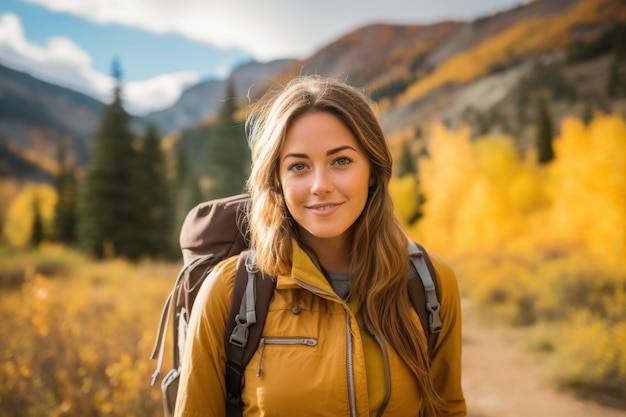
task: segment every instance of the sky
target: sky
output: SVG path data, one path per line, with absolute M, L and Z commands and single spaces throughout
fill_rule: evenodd
M 387 0 L 383 1 L 345 0 L 102 0 L 0 0 L 0 64 L 29 74 L 37 78 L 84 93 L 106 103 L 110 102 L 114 81 L 111 75 L 112 61 L 117 60 L 121 66 L 125 108 L 135 116 L 171 107 L 185 89 L 199 82 L 212 79 L 224 79 L 238 66 L 253 60 L 264 62 L 285 58 L 302 59 L 313 54 L 319 49 L 357 28 L 372 23 L 429 24 L 449 19 L 470 20 L 514 7 L 529 0 Z

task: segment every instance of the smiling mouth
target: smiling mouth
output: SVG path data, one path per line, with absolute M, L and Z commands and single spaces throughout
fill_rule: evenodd
M 337 206 L 338 205 L 328 205 L 324 206 L 310 207 L 311 209 L 320 211 L 324 211 L 329 210 Z
M 334 209 L 338 208 L 341 204 L 335 203 L 332 204 L 320 205 L 306 207 L 310 210 L 322 213 L 325 212 L 331 211 Z

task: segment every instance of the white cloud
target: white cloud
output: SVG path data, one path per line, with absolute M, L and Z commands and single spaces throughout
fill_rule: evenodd
M 37 78 L 73 89 L 94 97 L 104 102 L 110 101 L 114 83 L 112 78 L 93 69 L 90 56 L 69 39 L 60 37 L 52 38 L 42 47 L 29 43 L 25 36 L 19 18 L 10 12 L 0 16 L 0 62 L 14 69 L 26 72 Z M 128 83 L 124 87 L 124 98 L 128 109 L 132 114 L 141 115 L 154 110 L 159 110 L 170 106 L 178 99 L 183 89 L 198 81 L 197 73 L 187 71 L 161 75 L 147 80 Z
M 59 83 L 102 99 L 112 88 L 112 79 L 97 72 L 92 69 L 90 56 L 71 41 L 65 38 L 51 38 L 45 46 L 41 47 L 29 43 L 25 37 L 19 18 L 13 14 L 7 13 L 0 16 L 0 58 L 1 62 L 13 68 L 27 72 L 34 76 L 53 83 Z
M 314 2 L 302 2 L 290 0 L 129 0 L 25 0 L 53 10 L 71 13 L 98 23 L 116 23 L 157 33 L 177 33 L 192 39 L 224 48 L 238 48 L 262 60 L 287 57 L 296 58 L 304 57 L 350 30 L 371 22 L 390 21 L 401 23 L 427 23 L 449 18 L 473 18 L 518 4 L 526 0 L 442 0 L 435 2 L 428 0 L 391 0 L 371 2 L 356 1 L 318 0 Z
M 174 103 L 179 98 L 181 93 L 185 88 L 198 82 L 198 76 L 195 72 L 187 71 L 161 75 L 144 81 L 136 82 L 130 82 L 124 85 L 124 101 L 128 103 L 127 110 L 133 114 L 144 114 L 153 111 L 160 110 Z

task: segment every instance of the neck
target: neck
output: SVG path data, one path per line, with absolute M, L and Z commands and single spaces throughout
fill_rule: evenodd
M 319 263 L 326 271 L 339 272 L 350 272 L 350 258 L 349 254 L 350 250 L 349 243 L 349 239 L 344 235 L 335 238 L 323 239 L 316 238 L 308 234 L 303 237 L 304 244 L 313 251 Z

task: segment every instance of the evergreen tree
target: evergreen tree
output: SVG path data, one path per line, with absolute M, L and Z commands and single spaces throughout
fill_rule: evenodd
M 198 178 L 195 174 L 191 174 L 188 179 L 186 190 L 185 214 L 192 208 L 203 201 L 203 197 Z
M 590 103 L 587 99 L 584 103 L 581 118 L 586 125 L 590 123 L 593 118 L 593 111 Z
M 397 163 L 397 173 L 396 175 L 399 179 L 405 175 L 410 174 L 414 175 L 417 171 L 416 166 L 415 159 L 411 150 L 411 145 L 410 141 L 405 141 L 402 145 L 402 151 L 399 159 Z
M 171 234 L 173 223 L 173 208 L 171 198 L 170 185 L 166 173 L 165 158 L 160 146 L 160 142 L 154 124 L 148 124 L 141 149 L 138 155 L 135 171 L 135 186 L 139 200 L 137 208 L 139 213 L 137 228 L 137 240 L 141 247 L 141 254 L 151 256 L 167 255 L 171 249 Z
M 209 199 L 218 198 L 240 193 L 244 190 L 250 163 L 250 154 L 247 145 L 243 123 L 235 121 L 236 104 L 234 97 L 234 87 L 230 81 L 227 85 L 225 99 L 219 113 L 212 140 L 208 147 L 208 171 L 211 182 L 209 193 Z
M 174 150 L 176 160 L 175 164 L 176 176 L 176 184 L 178 188 L 183 187 L 186 182 L 190 174 L 190 169 L 188 159 L 185 148 L 182 139 L 175 144 L 175 152 Z
M 553 131 L 551 119 L 547 104 L 543 98 L 539 98 L 537 103 L 536 124 L 536 143 L 538 155 L 538 161 L 540 164 L 544 164 L 548 163 L 554 159 L 554 154 L 552 145 L 553 137 Z
M 104 256 L 121 255 L 132 259 L 141 256 L 141 246 L 137 244 L 137 227 L 138 223 L 137 196 L 139 192 L 134 188 L 133 171 L 136 161 L 136 152 L 133 146 L 133 135 L 129 128 L 130 117 L 123 107 L 121 89 L 121 73 L 118 63 L 114 60 L 113 73 L 116 80 L 112 102 L 104 108 L 98 129 L 95 136 L 92 160 L 87 170 L 80 194 L 79 210 L 78 237 L 80 248 L 100 258 Z
M 620 62 L 616 55 L 612 60 L 608 70 L 607 89 L 607 96 L 612 99 L 617 99 L 623 96 L 625 90 L 622 78 L 620 72 Z
M 59 167 L 59 171 L 55 179 L 55 186 L 58 198 L 55 208 L 54 227 L 55 239 L 60 242 L 67 244 L 71 244 L 75 243 L 76 233 L 76 216 L 78 193 L 78 187 L 75 168 L 68 163 L 67 152 L 67 142 L 62 140 L 59 144 L 57 151 L 57 162 Z
M 42 220 L 38 198 L 35 196 L 32 203 L 33 218 L 30 243 L 34 247 L 38 247 L 44 239 L 44 235 L 43 220 Z

